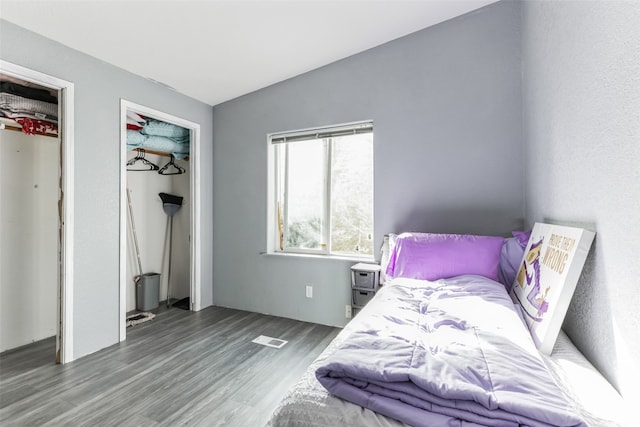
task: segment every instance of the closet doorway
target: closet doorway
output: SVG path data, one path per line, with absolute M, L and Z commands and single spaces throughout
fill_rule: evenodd
M 2 120 L 0 133 L 2 156 L 5 163 L 1 174 L 2 204 L 1 226 L 2 248 L 0 258 L 2 263 L 1 298 L 2 351 L 10 349 L 55 336 L 55 354 L 51 354 L 51 362 L 66 363 L 73 360 L 73 131 L 73 111 L 74 87 L 71 83 L 0 59 L 0 70 L 2 85 Z
M 201 309 L 200 226 L 200 161 L 199 157 L 200 125 L 160 111 L 121 99 L 120 226 L 120 306 L 119 321 L 121 341 L 126 339 L 127 317 L 140 312 L 156 312 L 154 300 L 159 303 L 157 310 L 163 310 L 176 304 L 183 309 L 197 311 Z M 169 201 L 159 194 L 169 195 Z

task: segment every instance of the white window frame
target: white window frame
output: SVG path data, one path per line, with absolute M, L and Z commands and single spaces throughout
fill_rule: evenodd
M 268 178 L 267 253 L 272 254 L 291 254 L 328 256 L 361 260 L 374 260 L 374 254 L 340 253 L 331 253 L 331 178 L 332 152 L 331 145 L 328 139 L 334 137 L 360 133 L 373 133 L 373 121 L 369 120 L 332 126 L 304 129 L 292 131 L 273 133 L 267 135 L 268 145 Z M 321 220 L 322 239 L 321 247 L 317 249 L 293 247 L 286 247 L 288 227 L 284 227 L 283 241 L 285 246 L 280 248 L 280 238 L 277 221 L 278 215 L 278 184 L 279 180 L 277 174 L 279 167 L 276 153 L 278 144 L 311 139 L 324 139 L 324 183 L 323 206 L 324 216 Z M 288 210 L 286 204 L 282 213 L 283 224 L 288 224 Z M 285 176 L 283 185 L 287 185 L 290 180 Z M 288 173 L 288 165 L 284 165 L 284 174 Z M 290 158 L 285 155 L 286 162 Z M 287 195 L 286 186 L 284 191 Z

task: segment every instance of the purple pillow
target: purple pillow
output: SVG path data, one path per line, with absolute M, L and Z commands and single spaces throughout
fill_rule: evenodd
M 531 234 L 531 230 L 527 231 L 513 231 L 512 234 L 514 238 L 518 241 L 523 250 L 525 249 L 528 243 Z
M 502 249 L 501 254 L 498 272 L 498 281 L 505 285 L 506 290 L 509 292 L 513 285 L 517 273 L 521 264 L 523 255 L 529 240 L 531 234 L 531 230 L 527 231 L 513 231 L 512 234 L 514 238 L 512 239 L 506 239 L 505 243 Z
M 397 237 L 395 246 L 392 251 L 386 273 L 389 278 L 402 277 L 425 280 L 436 280 L 466 274 L 474 274 L 484 276 L 497 281 L 498 268 L 501 250 L 504 242 L 503 237 L 448 234 L 414 233 L 403 233 Z
M 518 238 L 510 238 L 505 241 L 501 251 L 498 274 L 498 281 L 502 283 L 508 292 L 510 291 L 512 287 L 521 264 L 526 245 L 524 248 Z

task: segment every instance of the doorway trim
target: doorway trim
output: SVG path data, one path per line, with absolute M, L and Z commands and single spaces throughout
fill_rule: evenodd
M 73 209 L 74 205 L 74 84 L 68 81 L 51 76 L 7 61 L 0 60 L 0 69 L 3 73 L 56 90 L 60 91 L 59 107 L 60 115 L 59 122 L 60 142 L 62 147 L 61 186 L 61 200 L 59 224 L 61 231 L 59 243 L 60 259 L 60 268 L 58 284 L 59 291 L 58 306 L 58 321 L 56 339 L 56 361 L 63 364 L 74 360 L 73 345 L 73 333 L 74 259 L 74 213 Z
M 175 124 L 190 130 L 190 197 L 191 205 L 190 238 L 190 311 L 199 311 L 201 307 L 201 277 L 202 273 L 201 264 L 201 241 L 199 232 L 201 219 L 200 196 L 201 192 L 200 183 L 200 125 L 196 123 L 174 116 L 152 108 L 121 99 L 120 115 L 120 264 L 119 334 L 120 341 L 124 341 L 126 337 L 126 312 L 127 306 L 126 293 L 127 280 L 126 276 L 127 242 L 127 230 L 126 171 L 127 152 L 126 147 L 126 123 L 128 110 L 169 123 Z

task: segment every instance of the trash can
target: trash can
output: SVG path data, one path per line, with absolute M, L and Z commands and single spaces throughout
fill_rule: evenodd
M 146 273 L 136 277 L 136 302 L 137 300 L 136 308 L 140 311 L 146 311 L 158 308 L 159 304 L 160 273 Z

